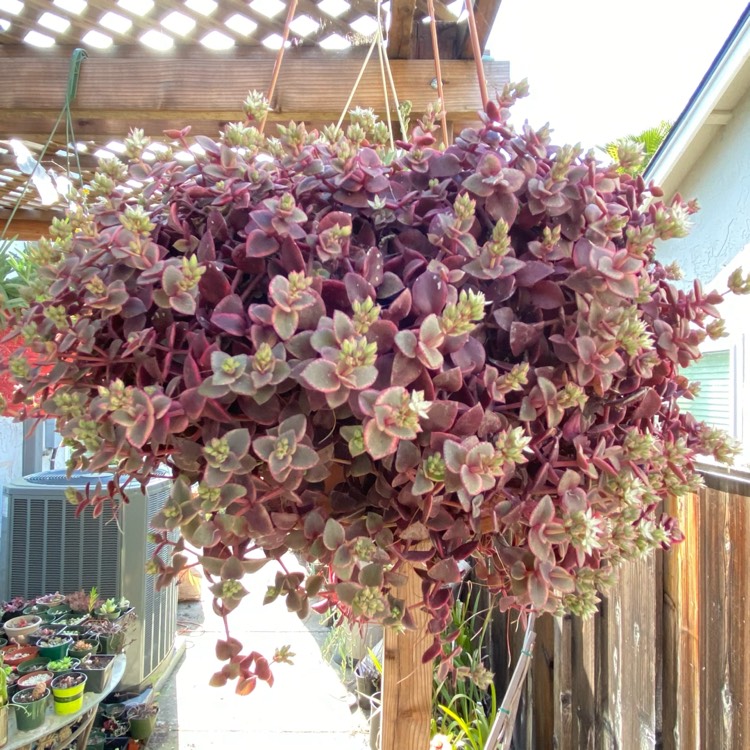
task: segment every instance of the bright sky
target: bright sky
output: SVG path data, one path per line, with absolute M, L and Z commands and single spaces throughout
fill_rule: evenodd
M 549 121 L 554 131 L 551 142 L 558 144 L 581 142 L 585 148 L 601 145 L 620 136 L 637 133 L 663 120 L 676 120 L 746 6 L 746 0 L 538 0 L 503 0 L 488 45 L 494 59 L 510 61 L 510 80 L 529 79 L 530 95 L 516 106 L 512 120 L 518 127 L 526 118 L 535 129 Z

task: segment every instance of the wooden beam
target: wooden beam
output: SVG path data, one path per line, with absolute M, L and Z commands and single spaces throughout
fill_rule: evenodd
M 416 5 L 416 0 L 391 0 L 391 19 L 388 34 L 388 55 L 391 60 L 405 59 L 411 57 L 412 41 L 412 35 Z
M 273 55 L 245 49 L 234 55 L 186 53 L 153 57 L 134 56 L 131 49 L 116 55 L 92 55 L 82 66 L 78 93 L 72 112 L 76 138 L 121 137 L 134 127 L 144 128 L 150 135 L 160 135 L 164 129 L 193 125 L 193 133 L 215 134 L 226 122 L 244 119 L 241 106 L 250 89 L 267 90 L 273 66 Z M 340 53 L 290 48 L 282 68 L 270 121 L 300 120 L 335 123 L 343 110 L 358 73 L 364 54 L 362 48 Z M 62 56 L 0 45 L 0 68 L 15 71 L 0 89 L 0 138 L 12 136 L 32 140 L 43 134 L 45 140 L 65 100 L 68 60 Z M 447 60 L 442 64 L 447 114 L 450 119 L 475 121 L 481 102 L 471 61 Z M 394 60 L 391 67 L 400 100 L 411 100 L 415 114 L 421 112 L 438 97 L 432 85 L 435 70 L 431 60 Z M 378 61 L 372 57 L 350 106 L 373 106 L 377 111 L 383 109 L 382 85 Z M 484 65 L 491 93 L 508 81 L 508 63 L 490 62 Z
M 26 209 L 19 209 L 16 213 L 5 234 L 7 239 L 16 239 L 26 241 L 36 241 L 42 236 L 47 235 L 52 220 L 56 214 L 50 211 L 42 211 Z M 0 231 L 4 230 L 7 220 L 11 213 L 9 209 L 0 208 Z
M 474 0 L 474 11 L 476 22 L 480 48 L 482 52 L 484 52 L 493 26 L 501 4 L 502 0 Z M 464 59 L 472 59 L 473 55 L 470 38 L 468 32 L 468 24 L 462 24 L 465 28 L 465 38 L 461 52 L 458 56 Z M 490 89 L 490 96 L 492 99 L 492 92 Z
M 405 598 L 405 605 L 412 612 L 416 628 L 399 634 L 392 628 L 385 627 L 383 677 L 381 739 L 381 750 L 422 750 L 428 748 L 430 740 L 430 723 L 432 712 L 433 668 L 432 662 L 422 663 L 422 655 L 431 643 L 431 639 L 427 632 L 428 616 L 422 609 L 422 589 L 421 580 L 412 567 L 407 564 L 402 571 L 407 577 L 407 583 L 397 589 L 397 596 Z

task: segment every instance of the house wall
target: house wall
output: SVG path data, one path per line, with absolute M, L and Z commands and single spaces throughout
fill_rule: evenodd
M 678 189 L 684 198 L 697 198 L 702 209 L 693 217 L 694 225 L 688 238 L 668 241 L 659 246 L 658 257 L 665 263 L 678 261 L 687 279 L 699 278 L 706 285 L 727 267 L 728 272 L 734 269 L 733 259 L 750 241 L 750 127 L 750 95 L 746 95 L 735 109 L 733 117 L 713 143 L 709 145 Z
M 698 159 L 689 174 L 677 188 L 685 199 L 697 198 L 701 209 L 693 218 L 693 227 L 688 237 L 661 243 L 657 251 L 658 258 L 665 264 L 677 261 L 684 274 L 684 279 L 676 285 L 688 288 L 697 277 L 705 288 L 726 292 L 729 274 L 738 267 L 750 273 L 750 138 L 750 93 L 735 108 L 733 117 Z M 729 391 L 726 404 L 731 434 L 742 444 L 743 454 L 736 462 L 737 466 L 750 467 L 750 400 L 746 396 L 750 388 L 750 297 L 728 294 L 720 309 L 729 335 L 716 341 L 707 339 L 701 347 L 704 352 L 728 351 L 729 355 Z

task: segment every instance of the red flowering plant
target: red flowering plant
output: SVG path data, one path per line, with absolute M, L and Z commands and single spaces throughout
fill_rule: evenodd
M 620 562 L 681 539 L 673 519 L 660 515 L 663 498 L 696 490 L 695 456 L 706 452 L 726 461 L 732 453 L 723 436 L 680 411 L 677 400 L 693 391 L 679 370 L 698 358 L 703 337 L 720 335 L 719 294 L 677 290 L 655 256 L 654 242 L 683 235 L 692 206 L 677 198 L 665 205 L 658 189 L 571 147 L 552 147 L 547 129 L 515 131 L 508 122 L 510 104 L 524 91 L 509 85 L 488 107 L 480 127 L 465 129 L 448 149 L 436 149 L 434 111 L 393 151 L 386 130 L 370 111 L 357 111 L 345 133 L 329 128 L 319 133 L 293 123 L 267 139 L 251 124 L 265 113 L 262 98 L 252 94 L 246 103 L 248 122 L 229 125 L 218 140 L 195 137 L 203 152 L 185 166 L 164 151 L 149 162 L 143 133 L 133 132 L 126 144 L 131 163 L 102 160 L 87 195 L 31 252 L 41 266 L 29 292 L 33 301 L 14 323 L 51 369 L 46 373 L 14 355 L 6 367 L 19 383 L 12 406 L 21 418 L 36 416 L 27 399 L 38 394 L 72 449 L 71 467 L 97 471 L 116 464 L 117 479 L 105 487 L 69 494 L 79 508 L 120 502 L 128 481 L 147 482 L 161 464 L 173 469 L 173 492 L 153 521 L 159 554 L 148 565 L 163 585 L 191 564 L 203 565 L 218 614 L 226 618 L 245 597 L 244 576 L 269 563 L 279 568 L 266 600 L 280 597 L 303 618 L 313 599 L 338 607 L 351 618 L 410 628 L 413 616 L 396 594 L 405 562 L 417 567 L 434 640 L 424 658 L 438 656 L 461 560 L 468 559 L 505 609 L 590 613 Z M 211 680 L 216 685 L 236 678 L 243 694 L 271 676 L 269 660 L 228 635 L 216 648 L 225 665 Z M 312 565 L 308 574 L 286 571 L 280 557 L 291 549 Z M 190 146 L 186 130 L 167 133 L 183 148 Z

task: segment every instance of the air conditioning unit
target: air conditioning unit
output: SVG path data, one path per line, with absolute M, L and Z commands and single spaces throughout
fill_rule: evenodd
M 173 651 L 176 626 L 177 590 L 174 584 L 157 592 L 154 578 L 145 573 L 145 564 L 156 548 L 148 539 L 150 518 L 161 508 L 170 491 L 169 477 L 153 479 L 147 486 L 145 496 L 139 489 L 127 490 L 130 503 L 121 506 L 116 520 L 107 506 L 99 518 L 94 518 L 89 507 L 76 519 L 76 508 L 67 501 L 64 494 L 67 487 L 81 487 L 111 480 L 113 475 L 76 473 L 69 479 L 64 471 L 47 471 L 30 475 L 19 481 L 6 485 L 0 529 L 0 600 L 20 596 L 28 598 L 56 591 L 68 593 L 81 589 L 89 590 L 95 586 L 102 597 L 126 597 L 136 609 L 137 620 L 129 632 L 126 669 L 122 685 L 141 685 Z

